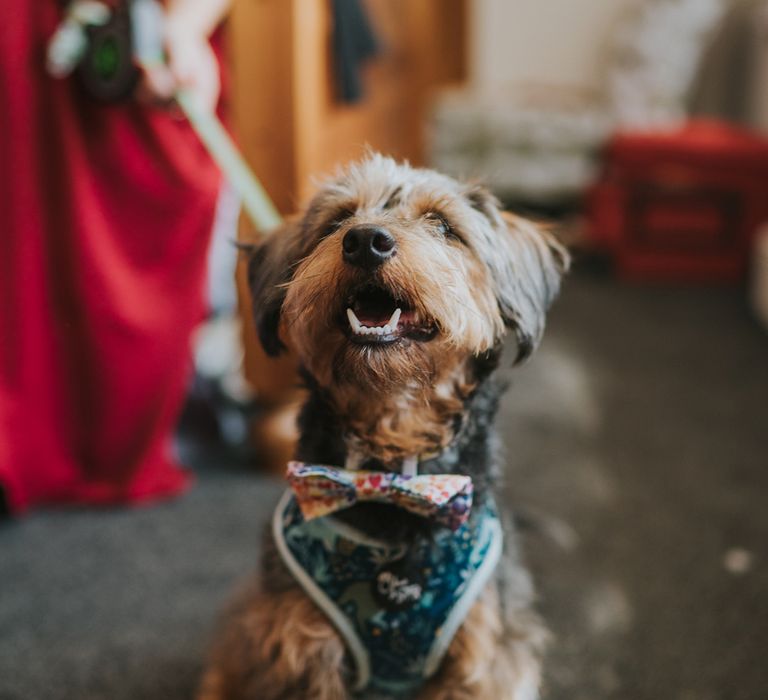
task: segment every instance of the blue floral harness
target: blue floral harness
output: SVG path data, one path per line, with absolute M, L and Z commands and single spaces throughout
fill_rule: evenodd
M 494 507 L 486 507 L 454 532 L 446 528 L 438 530 L 432 539 L 410 548 L 370 538 L 330 515 L 306 521 L 291 491 L 286 491 L 278 505 L 273 518 L 273 534 L 280 555 L 298 583 L 331 620 L 345 641 L 356 667 L 355 693 L 367 692 L 377 697 L 407 698 L 435 673 L 455 634 L 494 571 L 501 554 L 503 535 Z

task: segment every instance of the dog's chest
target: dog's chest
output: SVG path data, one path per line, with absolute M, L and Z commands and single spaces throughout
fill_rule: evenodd
M 491 508 L 485 508 L 455 532 L 445 529 L 435 532 L 432 538 L 405 545 L 375 539 L 330 516 L 305 522 L 295 500 L 286 496 L 275 514 L 273 533 L 282 559 L 298 583 L 332 621 L 344 639 L 356 669 L 355 689 L 399 695 L 408 693 L 417 688 L 436 671 L 450 642 L 470 607 L 493 573 L 501 553 L 502 535 L 498 519 Z

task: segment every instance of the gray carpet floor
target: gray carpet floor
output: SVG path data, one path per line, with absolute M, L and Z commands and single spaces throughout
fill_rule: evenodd
M 509 462 L 504 499 L 516 508 L 524 527 L 524 545 L 540 589 L 540 608 L 555 636 L 547 665 L 545 700 L 763 700 L 768 695 L 768 336 L 749 316 L 741 290 L 634 287 L 574 276 L 553 313 L 548 337 L 534 360 L 515 374 L 500 417 Z M 281 486 L 200 454 L 197 488 L 177 501 L 139 510 L 42 512 L 0 527 L 0 700 L 181 700 L 192 696 L 215 618 L 231 591 L 255 567 L 260 531 Z

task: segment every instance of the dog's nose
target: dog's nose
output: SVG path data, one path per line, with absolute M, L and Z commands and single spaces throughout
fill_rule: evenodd
M 395 254 L 396 248 L 395 239 L 384 229 L 371 226 L 361 226 L 350 229 L 345 235 L 342 244 L 344 261 L 364 269 L 373 269 Z

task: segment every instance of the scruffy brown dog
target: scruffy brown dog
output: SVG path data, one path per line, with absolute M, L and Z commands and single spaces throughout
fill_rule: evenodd
M 415 169 L 374 154 L 324 185 L 301 218 L 252 251 L 250 275 L 257 325 L 264 348 L 274 355 L 290 344 L 300 359 L 310 397 L 301 414 L 298 456 L 305 463 L 398 472 L 418 463 L 418 474 L 467 474 L 474 483 L 474 502 L 468 522 L 453 534 L 442 525 L 391 504 L 360 502 L 333 516 L 335 549 L 325 567 L 341 575 L 366 546 L 380 547 L 381 566 L 405 562 L 421 570 L 411 575 L 402 566 L 386 580 L 403 584 L 392 607 L 376 598 L 396 627 L 403 620 L 408 629 L 395 639 L 406 655 L 413 637 L 424 634 L 435 644 L 426 661 L 412 657 L 393 662 L 392 648 L 362 651 L 356 635 L 380 641 L 382 616 L 374 608 L 356 634 L 348 630 L 349 616 L 376 605 L 366 587 L 358 586 L 355 601 L 341 600 L 335 613 L 287 552 L 283 529 L 293 516 L 281 510 L 267 539 L 260 580 L 227 617 L 199 696 L 200 700 L 342 700 L 353 697 L 409 697 L 427 700 L 532 700 L 538 693 L 541 654 L 546 634 L 531 607 L 532 588 L 506 520 L 502 560 L 490 562 L 492 540 L 476 557 L 480 562 L 458 587 L 456 611 L 433 630 L 425 619 L 438 612 L 429 577 L 434 566 L 422 563 L 456 551 L 456 536 L 475 543 L 480 521 L 498 523 L 492 493 L 498 462 L 493 420 L 502 386 L 494 377 L 506 330 L 514 331 L 519 361 L 530 354 L 542 336 L 546 313 L 569 261 L 566 253 L 554 239 L 528 222 L 502 212 L 492 195 L 431 171 Z M 400 669 L 400 663 L 421 680 L 400 686 L 381 669 Z M 333 591 L 333 576 L 324 571 L 326 589 Z

